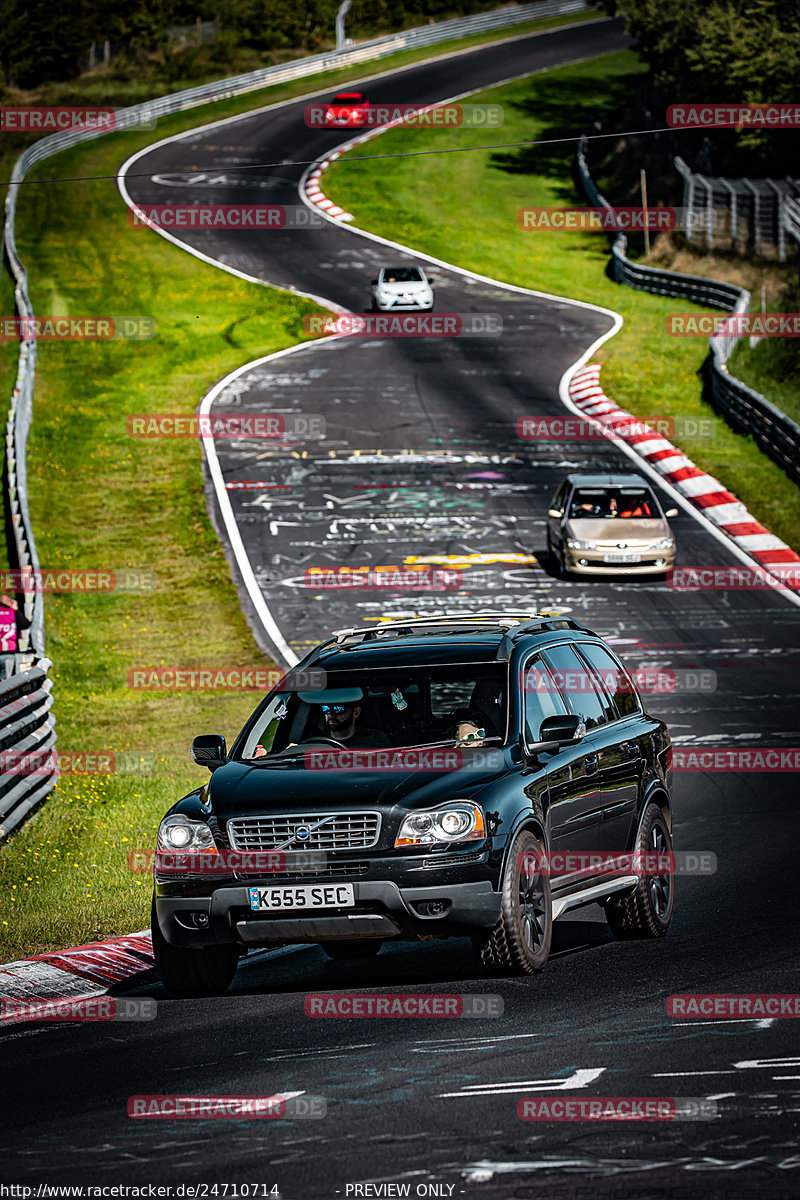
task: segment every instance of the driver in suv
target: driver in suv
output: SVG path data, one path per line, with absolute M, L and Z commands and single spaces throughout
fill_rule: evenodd
M 389 737 L 381 731 L 359 723 L 362 707 L 356 704 L 324 704 L 322 708 L 322 713 L 331 737 L 335 740 L 353 747 L 370 749 L 387 747 L 391 744 Z

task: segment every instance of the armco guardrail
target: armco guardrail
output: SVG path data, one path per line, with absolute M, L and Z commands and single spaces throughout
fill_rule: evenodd
M 58 778 L 57 759 L 53 752 L 56 738 L 51 710 L 52 700 L 52 682 L 46 675 L 52 663 L 42 657 L 27 671 L 18 672 L 0 683 L 0 839 L 14 830 L 52 790 Z
M 800 426 L 765 398 L 729 373 L 727 363 L 739 339 L 733 335 L 714 335 L 709 340 L 709 354 L 705 374 L 712 402 L 732 426 L 752 436 L 762 449 L 796 482 L 800 483 Z M 723 309 L 737 315 L 749 312 L 750 294 L 745 289 L 717 280 L 674 272 L 633 263 L 627 256 L 627 237 L 619 233 L 611 247 L 614 280 L 632 287 L 657 294 L 679 298 L 710 307 Z M 579 143 L 577 154 L 577 171 L 582 186 L 592 206 L 611 207 L 592 179 L 586 158 L 587 141 L 584 136 Z M 800 205 L 797 216 L 800 223 Z
M 274 85 L 381 58 L 401 50 L 422 47 L 473 34 L 506 28 L 544 17 L 592 11 L 585 0 L 544 0 L 447 21 L 378 38 L 338 51 L 327 52 L 189 89 L 116 111 L 115 129 L 125 130 L 153 124 L 158 118 Z M 26 442 L 32 418 L 36 354 L 36 341 L 21 341 L 17 377 L 9 408 L 4 459 L 4 489 L 9 566 L 39 568 L 27 497 Z M 16 251 L 15 222 L 19 185 L 33 165 L 77 144 L 106 134 L 106 129 L 62 131 L 37 140 L 15 162 L 5 203 L 2 249 L 15 283 L 16 310 L 19 316 L 33 316 L 25 269 Z M 29 643 L 36 656 L 46 664 L 42 594 L 34 591 L 23 595 L 24 612 L 31 621 L 31 629 L 20 638 L 21 650 Z M 55 779 L 16 809 L 24 816 L 53 786 Z M 25 673 L 7 682 L 25 684 L 31 673 Z M 0 770 L 0 792 L 6 783 Z

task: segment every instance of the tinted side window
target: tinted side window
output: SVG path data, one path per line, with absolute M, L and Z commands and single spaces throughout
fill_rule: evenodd
M 524 725 L 524 735 L 527 743 L 531 744 L 539 740 L 539 734 L 542 722 L 545 718 L 555 715 L 566 715 L 568 710 L 551 674 L 538 658 L 528 662 L 523 669 Z
M 550 648 L 542 653 L 542 657 L 550 667 L 555 677 L 559 690 L 564 696 L 571 712 L 579 716 L 585 723 L 587 731 L 606 723 L 608 719 L 609 703 L 599 690 L 597 681 L 584 663 L 579 659 L 570 645 L 565 644 Z
M 629 676 L 614 659 L 605 647 L 597 644 L 581 643 L 579 652 L 598 673 L 606 692 L 613 701 L 619 716 L 627 716 L 640 711 L 640 705 L 632 682 Z

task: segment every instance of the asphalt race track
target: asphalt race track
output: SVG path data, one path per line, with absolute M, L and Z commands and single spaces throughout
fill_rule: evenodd
M 796 849 L 800 832 L 796 779 L 791 774 L 682 772 L 673 791 L 675 849 L 714 852 L 717 873 L 678 878 L 676 917 L 664 942 L 615 943 L 598 908 L 557 923 L 551 962 L 537 978 L 499 979 L 482 976 L 467 941 L 384 947 L 376 961 L 333 963 L 314 947 L 257 955 L 241 967 L 229 996 L 205 1001 L 172 1001 L 155 981 L 136 992 L 159 1000 L 158 1019 L 149 1023 L 27 1028 L 3 1034 L 6 1081 L 13 1079 L 13 1100 L 4 1122 L 3 1154 L 9 1178 L 57 1183 L 263 1183 L 287 1200 L 357 1195 L 348 1184 L 410 1184 L 410 1195 L 529 1200 L 673 1197 L 677 1200 L 784 1200 L 799 1188 L 800 1043 L 791 1020 L 676 1020 L 666 1017 L 665 999 L 673 993 L 790 993 L 798 988 Z M 629 665 L 714 672 L 714 690 L 681 689 L 647 698 L 648 707 L 669 722 L 675 746 L 798 746 L 797 608 L 778 595 L 742 591 L 682 592 L 652 581 L 561 581 L 544 564 L 544 515 L 557 484 L 568 470 L 630 470 L 632 462 L 608 442 L 526 443 L 515 436 L 518 416 L 565 415 L 558 388 L 562 375 L 613 323 L 604 312 L 466 279 L 456 271 L 435 266 L 437 312 L 500 315 L 503 335 L 442 339 L 335 339 L 248 368 L 216 398 L 213 410 L 322 415 L 326 434 L 287 451 L 260 441 L 216 442 L 224 481 L 255 577 L 281 636 L 297 656 L 334 628 L 423 611 L 563 607 L 617 645 Z M 265 201 L 296 206 L 301 166 L 245 171 L 247 163 L 315 159 L 343 136 L 305 128 L 302 101 L 173 140 L 140 158 L 126 183 L 137 204 Z M 357 312 L 367 308 L 368 284 L 380 264 L 401 257 L 347 227 L 326 223 L 321 228 L 254 234 L 223 232 L 186 234 L 186 242 L 228 266 Z M 371 100 L 429 102 L 626 44 L 611 21 L 513 41 L 382 77 L 368 85 Z M 500 994 L 505 1014 L 494 1020 L 314 1020 L 303 1012 L 307 992 L 332 991 Z M 301 1093 L 328 1101 L 324 1120 L 134 1122 L 125 1113 L 129 1095 L 175 1093 L 191 1095 Z M 717 1119 L 662 1123 L 525 1123 L 516 1116 L 517 1099 L 536 1096 L 664 1096 L 714 1099 Z M 305 584 L 309 568 L 408 563 L 425 559 L 464 570 L 462 589 L 443 594 L 317 591 Z M 728 565 L 740 561 L 684 508 L 674 523 L 681 564 Z

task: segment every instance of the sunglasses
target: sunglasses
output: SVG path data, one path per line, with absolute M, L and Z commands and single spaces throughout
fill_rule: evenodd
M 324 715 L 334 714 L 335 715 L 341 715 L 347 710 L 347 706 L 341 705 L 322 705 L 321 708 Z
M 480 740 L 486 737 L 486 731 L 483 729 L 478 729 L 476 733 L 469 733 L 459 740 L 467 743 Z

